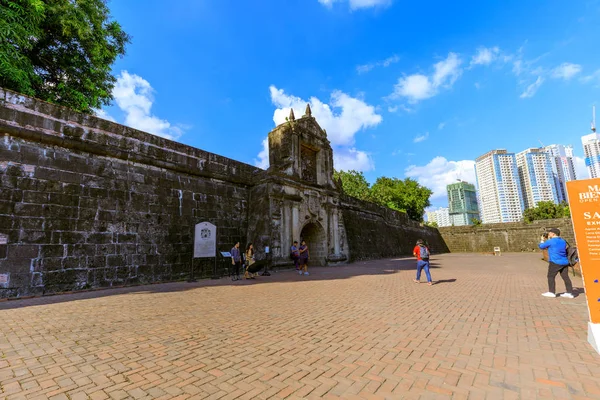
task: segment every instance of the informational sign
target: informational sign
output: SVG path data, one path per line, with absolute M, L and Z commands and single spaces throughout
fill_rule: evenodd
M 588 341 L 600 354 L 600 178 L 593 179 L 572 181 L 567 182 L 567 188 L 572 221 L 576 240 L 580 266 L 583 278 L 586 298 L 589 312 L 590 322 L 588 332 Z
M 8 235 L 2 234 L 0 234 L 0 245 L 4 245 L 8 243 Z
M 220 252 L 220 253 L 223 257 L 227 257 L 229 258 L 231 257 L 231 253 L 229 252 Z
M 7 274 L 0 274 L 0 284 L 8 284 L 9 279 L 9 275 Z
M 195 225 L 194 246 L 194 258 L 216 257 L 216 226 L 208 222 L 202 222 Z

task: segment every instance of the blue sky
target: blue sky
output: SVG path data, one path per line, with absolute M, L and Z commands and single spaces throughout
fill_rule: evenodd
M 600 103 L 600 53 L 598 49 L 600 0 L 579 1 L 531 0 L 410 2 L 398 0 L 265 0 L 254 2 L 238 0 L 179 0 L 175 2 L 132 0 L 108 3 L 113 16 L 133 38 L 125 57 L 115 63 L 114 72 L 118 77 L 114 105 L 100 112 L 106 118 L 251 164 L 265 166 L 264 141 L 269 131 L 294 108 L 297 118 L 310 101 L 315 118 L 326 129 L 333 146 L 336 168 L 362 170 L 371 183 L 379 176 L 412 177 L 434 190 L 433 206 L 446 206 L 445 185 L 459 178 L 474 182 L 473 159 L 494 148 L 504 148 L 516 152 L 542 144 L 573 144 L 577 156 L 582 157 L 581 136 L 590 132 L 591 106 Z

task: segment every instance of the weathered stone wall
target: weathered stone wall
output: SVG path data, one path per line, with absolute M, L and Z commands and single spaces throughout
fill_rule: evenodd
M 449 251 L 437 229 L 425 226 L 415 221 L 410 220 L 405 213 L 399 212 L 347 196 L 341 196 L 341 207 L 345 229 L 350 250 L 350 257 L 351 261 L 411 255 L 417 239 L 423 239 L 430 245 L 432 253 L 443 253 Z
M 189 274 L 193 243 L 193 227 L 197 222 L 208 221 L 218 226 L 218 250 L 229 250 L 235 242 L 254 241 L 260 257 L 267 244 L 285 265 L 289 244 L 281 238 L 299 238 L 310 221 L 313 230 L 304 232 L 315 242 L 315 255 L 332 264 L 345 261 L 348 253 L 353 261 L 410 254 L 417 238 L 423 238 L 430 243 L 434 252 L 448 251 L 438 231 L 409 220 L 405 214 L 343 196 L 340 201 L 327 171 L 330 153 L 323 153 L 316 185 L 289 183 L 276 171 L 267 171 L 143 132 L 0 89 L 0 298 L 24 296 L 92 288 L 183 279 Z M 196 277 L 212 276 L 213 260 L 196 260 Z M 298 122 L 299 126 L 310 123 L 318 126 L 310 117 Z
M 248 190 L 253 178 L 264 171 L 242 163 L 103 120 L 21 96 L 0 89 L 0 274 L 8 277 L 8 282 L 0 284 L 0 298 L 97 287 L 180 279 L 188 275 L 192 248 L 192 230 L 195 223 L 205 220 L 217 224 L 219 248 L 228 250 L 236 240 L 245 242 L 247 229 Z
M 562 219 L 534 221 L 530 224 L 522 223 L 486 224 L 478 226 L 459 226 L 438 228 L 450 252 L 473 252 L 486 253 L 493 252 L 494 247 L 500 247 L 502 252 L 527 252 L 540 251 L 538 247 L 541 235 L 548 229 L 553 227 L 560 228 L 561 236 L 575 246 L 575 242 L 571 219 L 566 218 Z

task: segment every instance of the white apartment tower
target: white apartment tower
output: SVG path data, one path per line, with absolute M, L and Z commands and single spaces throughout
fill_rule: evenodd
M 555 144 L 544 147 L 545 152 L 549 154 L 555 183 L 557 189 L 558 199 L 559 202 L 568 201 L 568 198 L 566 188 L 566 182 L 577 179 L 574 162 L 573 149 L 572 145 L 567 146 L 556 144 Z
M 428 223 L 429 222 L 434 222 L 440 227 L 451 226 L 451 222 L 449 212 L 449 208 L 441 208 L 434 211 L 430 211 L 426 213 Z
M 595 116 L 595 105 L 593 108 L 593 115 L 591 127 L 592 133 L 581 138 L 584 151 L 585 162 L 590 178 L 600 178 L 600 134 L 596 133 Z
M 596 133 L 591 134 L 581 137 L 583 146 L 586 166 L 587 167 L 590 178 L 600 178 L 600 134 Z
M 524 208 L 524 204 L 519 176 L 517 167 L 515 154 L 501 149 L 491 151 L 477 158 L 475 166 L 479 200 L 479 208 L 483 223 L 493 223 L 516 222 L 521 221 Z
M 555 182 L 550 155 L 541 148 L 530 148 L 516 154 L 516 161 L 518 170 L 525 208 L 535 208 L 540 201 L 550 201 L 554 203 L 558 203 L 559 199 Z

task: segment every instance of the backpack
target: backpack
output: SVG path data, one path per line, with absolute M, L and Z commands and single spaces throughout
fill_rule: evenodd
M 427 247 L 425 246 L 421 246 L 420 244 L 420 259 L 423 260 L 428 260 L 430 255 L 430 253 Z
M 569 264 L 569 266 L 574 267 L 578 262 L 579 261 L 577 247 L 575 246 L 570 246 L 567 242 L 567 250 L 566 248 L 567 253 L 567 257 Z

